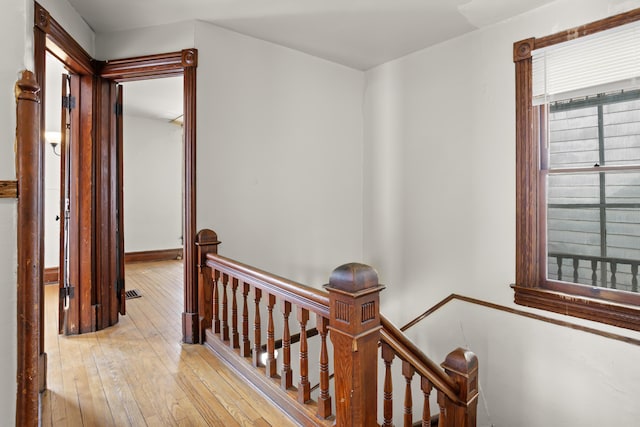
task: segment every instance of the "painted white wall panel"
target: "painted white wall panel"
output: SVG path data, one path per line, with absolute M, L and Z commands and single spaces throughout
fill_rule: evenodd
M 198 83 L 198 159 L 197 168 L 198 202 L 197 223 L 199 228 L 213 228 L 223 242 L 220 253 L 286 277 L 316 286 L 327 282 L 330 272 L 339 265 L 362 259 L 362 101 L 363 73 L 289 49 L 199 22 L 196 26 L 196 46 L 199 52 Z
M 124 118 L 124 235 L 125 251 L 130 252 L 178 248 L 182 247 L 182 166 L 183 162 L 182 147 L 182 127 L 164 121 L 127 115 Z

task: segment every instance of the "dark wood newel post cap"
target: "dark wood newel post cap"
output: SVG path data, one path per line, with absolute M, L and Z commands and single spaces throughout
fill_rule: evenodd
M 446 356 L 445 360 L 441 365 L 445 372 L 453 378 L 460 388 L 460 398 L 468 402 L 473 401 L 478 396 L 478 361 L 477 357 L 472 351 L 462 348 L 457 348 L 451 352 Z
M 217 234 L 213 230 L 207 229 L 202 229 L 197 233 L 195 241 L 196 246 L 218 245 L 221 243 L 218 239 Z
M 378 279 L 378 275 L 375 269 L 367 265 L 358 263 L 349 263 L 338 267 L 331 274 L 329 282 L 325 287 L 329 289 L 331 288 L 352 293 L 379 286 Z
M 329 283 L 325 287 L 329 293 L 330 305 L 329 330 L 334 349 L 336 420 L 335 427 L 355 426 L 376 426 L 377 408 L 377 378 L 378 348 L 380 333 L 379 295 L 385 286 L 379 284 L 377 272 L 370 266 L 357 263 L 350 263 L 338 267 L 331 273 Z
M 462 348 L 458 348 L 448 354 L 441 366 L 446 369 L 453 371 L 460 374 L 467 375 L 478 369 L 478 361 L 476 356 L 472 351 Z

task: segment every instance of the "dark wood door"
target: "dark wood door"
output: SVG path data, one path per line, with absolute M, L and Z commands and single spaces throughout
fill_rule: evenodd
M 122 88 L 113 81 L 91 76 L 68 75 L 63 80 L 63 110 L 62 119 L 63 129 L 61 185 L 62 189 L 61 208 L 64 213 L 61 226 L 60 291 L 60 307 L 59 332 L 70 335 L 101 330 L 117 323 L 120 315 L 125 313 L 124 256 L 122 189 Z
M 124 259 L 124 237 L 123 174 L 123 89 L 122 85 L 113 85 L 115 104 L 114 112 L 115 114 L 115 140 L 113 141 L 114 157 L 112 176 L 113 218 L 115 225 L 115 269 L 118 297 L 118 312 L 122 315 L 126 314 L 125 266 Z
M 123 226 L 122 179 L 123 175 L 122 146 L 123 131 L 122 110 L 122 88 L 115 81 L 98 77 L 95 108 L 98 120 L 96 131 L 96 183 L 95 188 L 96 214 L 96 254 L 95 258 L 96 274 L 95 288 L 97 329 L 102 329 L 117 323 L 119 315 L 125 314 L 124 249 Z

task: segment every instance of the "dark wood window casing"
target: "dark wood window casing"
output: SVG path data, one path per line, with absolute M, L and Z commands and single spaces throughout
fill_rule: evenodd
M 540 152 L 539 147 L 541 123 L 541 110 L 545 106 L 537 107 L 532 106 L 532 51 L 640 20 L 640 8 L 541 38 L 530 38 L 514 43 L 514 57 L 516 76 L 516 281 L 512 287 L 515 292 L 515 303 L 522 305 L 600 322 L 633 330 L 640 330 L 640 294 L 619 291 L 601 287 L 587 286 L 547 279 L 546 268 L 546 213 L 545 181 L 540 169 Z

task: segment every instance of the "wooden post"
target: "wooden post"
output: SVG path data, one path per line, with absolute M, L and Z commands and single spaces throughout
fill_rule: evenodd
M 379 293 L 385 287 L 378 283 L 377 271 L 367 265 L 352 263 L 337 267 L 331 275 L 329 284 L 324 286 L 330 293 L 330 335 L 334 348 L 334 362 L 336 409 L 336 426 L 370 426 L 377 425 L 377 384 L 378 344 L 380 336 Z
M 183 70 L 183 85 L 184 101 L 183 105 L 184 123 L 183 131 L 185 168 L 184 169 L 184 203 L 185 209 L 183 239 L 184 279 L 184 311 L 182 315 L 183 343 L 196 343 L 200 337 L 201 331 L 199 330 L 200 322 L 198 310 L 199 306 L 197 283 L 198 278 L 196 246 L 194 240 L 196 228 L 196 106 L 197 49 L 186 49 L 181 52 L 181 63 Z
M 17 363 L 16 426 L 34 426 L 38 425 L 40 369 L 40 358 L 39 339 L 42 326 L 40 322 L 40 298 L 43 279 L 42 250 L 42 226 L 40 209 L 42 205 L 42 180 L 33 179 L 42 162 L 42 149 L 40 140 L 39 87 L 32 72 L 24 70 L 17 84 L 17 118 L 16 137 L 18 186 L 19 190 L 17 228 L 18 247 L 17 262 Z
M 220 243 L 215 232 L 208 229 L 204 229 L 197 232 L 195 244 L 197 249 L 197 259 L 196 257 L 198 276 L 198 301 L 200 342 L 204 342 L 206 329 L 211 328 L 212 322 L 212 271 L 206 264 L 207 254 L 212 253 L 217 254 L 217 248 Z
M 458 348 L 448 354 L 445 360 L 441 365 L 445 371 L 454 381 L 459 387 L 459 396 L 462 401 L 466 403 L 464 406 L 458 405 L 448 399 L 444 401 L 446 416 L 446 422 L 445 427 L 476 427 L 476 422 L 478 391 L 478 361 L 476 355 L 470 351 L 462 348 Z

